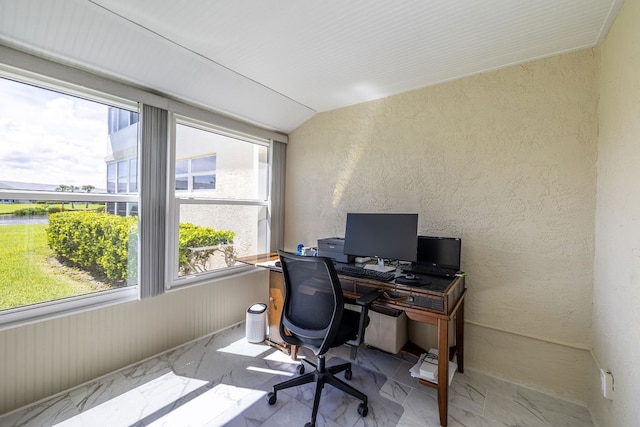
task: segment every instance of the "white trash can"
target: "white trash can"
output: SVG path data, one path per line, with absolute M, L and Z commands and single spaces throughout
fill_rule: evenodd
M 257 303 L 248 308 L 246 316 L 246 338 L 249 343 L 260 343 L 264 341 L 266 337 L 266 315 L 267 305 L 263 303 Z

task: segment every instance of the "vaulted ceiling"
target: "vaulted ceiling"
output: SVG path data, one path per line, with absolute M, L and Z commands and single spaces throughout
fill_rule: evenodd
M 622 4 L 622 0 L 306 0 L 1 0 L 0 5 L 0 43 L 49 59 L 126 82 L 278 131 L 289 132 L 317 113 L 383 97 L 494 69 L 595 46 L 603 40 Z

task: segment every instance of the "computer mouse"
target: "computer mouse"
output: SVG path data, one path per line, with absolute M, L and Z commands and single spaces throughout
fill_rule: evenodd
M 275 262 L 275 266 L 277 267 L 281 267 L 281 260 L 280 262 L 279 260 Z
M 413 280 L 416 279 L 416 276 L 412 274 L 405 274 L 405 278 L 409 280 Z

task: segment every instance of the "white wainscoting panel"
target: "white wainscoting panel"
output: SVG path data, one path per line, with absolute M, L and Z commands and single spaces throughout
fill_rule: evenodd
M 175 291 L 158 297 L 116 305 L 6 330 L 0 332 L 0 415 L 81 384 L 194 339 L 225 328 L 244 320 L 249 306 L 257 302 L 268 302 L 268 271 L 257 270 L 231 278 Z

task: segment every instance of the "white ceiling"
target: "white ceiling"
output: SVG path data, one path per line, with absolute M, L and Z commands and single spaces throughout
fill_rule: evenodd
M 604 39 L 623 0 L 209 0 L 0 0 L 0 43 L 67 64 L 121 80 L 275 130 L 289 132 L 318 112 L 339 108 L 494 69 L 598 45 Z

